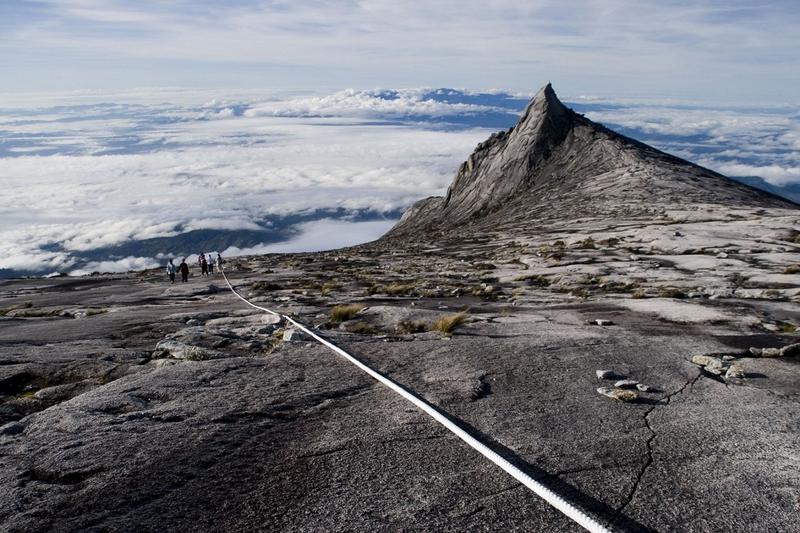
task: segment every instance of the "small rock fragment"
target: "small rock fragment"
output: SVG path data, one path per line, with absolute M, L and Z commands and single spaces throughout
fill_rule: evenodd
M 745 378 L 746 375 L 743 368 L 739 365 L 733 363 L 728 369 L 725 375 L 725 379 L 738 379 Z
M 196 319 L 189 319 L 186 323 L 187 326 L 197 326 L 201 325 L 200 321 Z
M 619 389 L 633 389 L 638 385 L 638 381 L 629 379 L 620 380 L 615 382 L 614 386 Z
M 703 367 L 703 370 L 714 375 L 722 375 L 727 365 L 720 359 L 715 357 L 703 355 L 696 355 L 692 357 L 691 362 L 699 366 Z
M 638 384 L 637 382 L 636 387 L 640 392 L 648 392 L 650 389 L 647 385 L 639 383 Z
M 756 357 L 760 357 L 762 352 L 762 349 L 754 347 L 750 347 L 748 351 L 752 356 Z
M 596 370 L 596 375 L 598 379 L 606 380 L 619 379 L 625 378 L 624 376 L 619 374 L 612 370 Z
M 600 394 L 613 399 L 625 402 L 635 401 L 639 396 L 638 392 L 630 390 L 617 389 L 613 389 L 605 387 L 601 387 L 596 390 Z
M 611 320 L 603 319 L 596 319 L 595 318 L 594 323 L 599 326 L 609 326 L 614 324 Z
M 732 361 L 736 359 L 734 356 L 728 355 L 724 355 L 723 354 L 722 359 L 724 362 L 728 362 Z
M 282 338 L 283 342 L 291 342 L 297 340 L 299 336 L 298 331 L 294 328 L 287 328 L 284 332 Z
M 711 356 L 701 355 L 696 355 L 692 357 L 691 362 L 697 365 L 701 366 L 705 366 L 712 362 L 715 358 Z
M 782 349 L 776 348 L 765 348 L 761 350 L 760 356 L 768 358 L 775 357 L 782 357 Z

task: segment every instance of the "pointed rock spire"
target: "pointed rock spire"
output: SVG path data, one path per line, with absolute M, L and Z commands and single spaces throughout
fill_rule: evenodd
M 566 118 L 569 113 L 567 108 L 561 103 L 552 87 L 550 82 L 536 93 L 526 107 L 518 123 L 514 130 L 522 130 L 539 127 L 548 119 Z

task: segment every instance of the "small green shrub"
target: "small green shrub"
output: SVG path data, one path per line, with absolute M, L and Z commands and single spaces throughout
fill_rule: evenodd
M 434 325 L 434 329 L 440 332 L 445 336 L 451 336 L 455 329 L 456 329 L 467 321 L 467 312 L 461 312 L 456 314 L 446 315 L 439 318 Z
M 326 296 L 330 294 L 334 290 L 341 289 L 342 285 L 338 283 L 328 282 L 321 285 L 319 289 L 322 296 Z
M 334 322 L 343 322 L 354 318 L 359 312 L 365 308 L 365 306 L 361 304 L 348 304 L 344 305 L 338 305 L 332 308 L 331 313 L 331 317 Z

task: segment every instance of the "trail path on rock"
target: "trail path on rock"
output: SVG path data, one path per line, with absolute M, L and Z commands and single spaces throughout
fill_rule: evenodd
M 238 293 L 222 268 L 221 272 L 231 292 L 248 305 L 275 316 L 279 316 L 343 358 L 420 409 L 490 461 L 501 468 L 519 482 L 588 531 L 596 533 L 606 533 L 610 530 L 578 507 L 533 478 L 475 437 L 449 415 L 445 413 L 415 393 L 365 364 L 351 354 L 322 337 L 287 315 L 282 315 L 270 309 L 256 305 L 245 298 Z

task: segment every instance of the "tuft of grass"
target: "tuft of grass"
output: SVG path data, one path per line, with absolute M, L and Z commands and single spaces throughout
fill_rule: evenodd
M 5 308 L 0 308 L 0 316 L 4 316 L 8 315 L 11 311 L 17 311 L 23 309 L 29 309 L 33 307 L 33 302 L 27 301 L 22 304 L 15 305 Z M 19 316 L 19 313 L 16 314 Z
M 366 292 L 370 295 L 379 294 L 385 294 L 391 296 L 411 295 L 415 290 L 415 285 L 408 283 L 400 283 L 396 282 L 388 285 L 378 284 L 374 284 L 367 288 Z
M 321 285 L 319 289 L 322 296 L 326 296 L 330 294 L 334 290 L 340 289 L 342 286 L 341 284 L 332 282 L 328 282 Z
M 584 299 L 588 298 L 589 294 L 589 292 L 587 288 L 583 287 L 579 288 L 575 288 L 570 291 L 570 295 L 578 297 Z
M 432 325 L 428 322 L 420 320 L 407 320 L 399 322 L 395 328 L 398 333 L 403 334 L 410 334 L 427 332 L 431 329 Z
M 748 278 L 737 272 L 732 274 L 729 278 L 733 286 L 737 288 L 743 287 L 746 285 Z
M 782 322 L 784 323 L 780 323 L 780 331 L 784 333 L 794 333 L 796 332 L 798 328 L 793 324 L 786 322 Z
M 344 305 L 338 305 L 332 308 L 331 313 L 331 317 L 333 321 L 338 323 L 350 320 L 354 317 L 367 306 L 360 304 L 346 304 Z
M 642 299 L 646 297 L 646 290 L 643 288 L 638 288 L 632 292 L 631 297 L 635 299 Z
M 791 265 L 787 266 L 784 270 L 784 274 L 795 274 L 800 273 L 800 264 L 794 264 L 796 265 Z
M 608 281 L 604 283 L 604 290 L 611 293 L 628 293 L 633 291 L 638 288 L 638 284 L 634 283 L 619 281 Z
M 662 298 L 667 298 L 682 299 L 687 297 L 686 293 L 682 290 L 678 288 L 674 287 L 661 287 L 658 292 L 658 296 Z
M 439 318 L 434 325 L 434 329 L 440 332 L 445 336 L 450 336 L 457 328 L 465 323 L 468 316 L 466 312 L 461 312 L 456 314 L 446 315 Z

